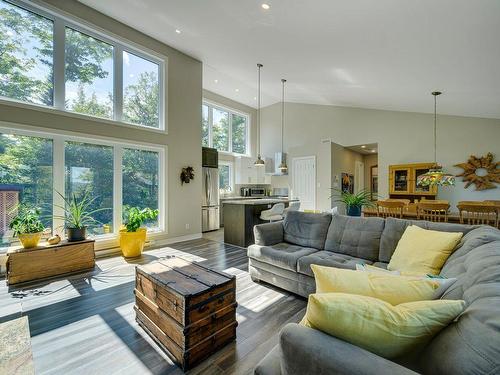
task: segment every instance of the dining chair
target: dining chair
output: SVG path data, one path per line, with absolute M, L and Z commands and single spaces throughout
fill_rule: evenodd
M 449 202 L 435 202 L 428 200 L 424 202 L 420 201 L 417 205 L 417 220 L 425 220 L 435 222 L 448 222 L 448 214 L 450 206 Z
M 499 214 L 500 208 L 493 203 L 489 202 L 482 202 L 462 201 L 457 204 L 457 208 L 459 209 L 460 219 L 461 224 L 478 225 L 490 225 L 498 228 L 499 220 Z
M 282 220 L 285 207 L 284 203 L 277 203 L 272 206 L 271 209 L 261 211 L 260 215 L 260 219 L 264 221 L 269 221 L 269 222 Z
M 403 216 L 403 211 L 407 205 L 404 201 L 400 200 L 384 200 L 382 201 L 377 201 L 377 216 L 385 218 L 389 217 L 402 218 Z

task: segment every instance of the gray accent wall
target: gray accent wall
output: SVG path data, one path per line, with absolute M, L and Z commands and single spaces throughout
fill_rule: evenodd
M 285 150 L 289 156 L 289 166 L 291 171 L 292 157 L 297 156 L 317 155 L 317 209 L 326 209 L 330 207 L 329 192 L 329 177 L 332 166 L 328 158 L 331 154 L 329 144 L 325 140 L 344 146 L 378 143 L 379 193 L 383 198 L 388 196 L 388 165 L 395 164 L 426 162 L 433 162 L 433 114 L 416 113 L 294 103 L 286 103 Z M 438 137 L 437 150 L 438 162 L 442 164 L 448 172 L 455 174 L 460 173 L 462 169 L 452 166 L 466 161 L 471 154 L 481 156 L 491 152 L 496 155 L 496 160 L 500 162 L 500 119 L 492 119 L 439 115 L 437 133 Z M 262 109 L 262 156 L 271 157 L 280 146 L 280 103 Z M 438 198 L 450 200 L 454 212 L 456 203 L 461 200 L 475 200 L 500 199 L 500 188 L 483 191 L 475 191 L 474 185 L 465 190 L 463 181 L 458 177 L 456 187 L 440 188 Z M 453 101 L 453 94 L 444 93 L 442 101 Z M 433 109 L 432 97 L 429 93 L 429 111 Z M 280 177 L 278 185 L 286 185 L 285 177 Z

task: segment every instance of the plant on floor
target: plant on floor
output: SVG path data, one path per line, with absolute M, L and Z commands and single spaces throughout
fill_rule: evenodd
M 137 257 L 141 255 L 146 241 L 146 229 L 141 227 L 146 220 L 153 220 L 157 218 L 159 212 L 158 209 L 145 208 L 141 209 L 137 207 L 124 207 L 125 217 L 125 221 L 124 223 L 125 229 L 120 230 L 120 247 L 124 256 L 127 257 Z
M 42 233 L 45 228 L 40 219 L 40 209 L 37 207 L 33 207 L 21 204 L 13 210 L 16 214 L 9 225 L 9 228 L 14 231 L 14 236 L 18 237 L 24 248 L 32 248 L 37 246 L 40 240 Z
M 97 198 L 96 196 L 92 198 L 90 192 L 87 190 L 79 194 L 71 193 L 68 198 L 56 190 L 56 193 L 64 200 L 64 206 L 55 204 L 54 206 L 64 210 L 64 215 L 54 215 L 54 218 L 64 220 L 65 224 L 67 240 L 70 241 L 80 241 L 86 239 L 86 231 L 87 227 L 93 224 L 101 224 L 92 216 L 100 211 L 109 210 L 110 208 L 91 209 Z
M 363 189 L 356 193 L 351 193 L 337 189 L 331 189 L 335 192 L 329 197 L 334 198 L 334 202 L 338 202 L 343 203 L 346 207 L 346 211 L 347 215 L 352 216 L 361 216 L 361 210 L 363 206 L 370 207 L 374 206 L 372 199 L 373 194 L 367 189 Z

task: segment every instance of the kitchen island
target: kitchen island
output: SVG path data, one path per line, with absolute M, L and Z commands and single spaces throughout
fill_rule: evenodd
M 246 247 L 254 243 L 253 227 L 258 224 L 265 223 L 260 218 L 261 211 L 270 209 L 275 203 L 284 203 L 286 208 L 293 201 L 299 201 L 296 199 L 268 198 L 256 199 L 232 200 L 224 201 L 223 209 L 224 211 L 224 242 L 242 247 Z

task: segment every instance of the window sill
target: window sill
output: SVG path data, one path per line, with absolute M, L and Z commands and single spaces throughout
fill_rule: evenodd
M 10 99 L 0 98 L 0 104 L 24 109 L 33 110 L 64 116 L 77 119 L 93 121 L 103 123 L 140 130 L 145 130 L 153 133 L 157 133 L 165 135 L 169 133 L 166 129 L 156 128 L 125 122 L 94 116 L 58 109 L 54 107 L 49 107 L 32 103 L 26 103 Z

